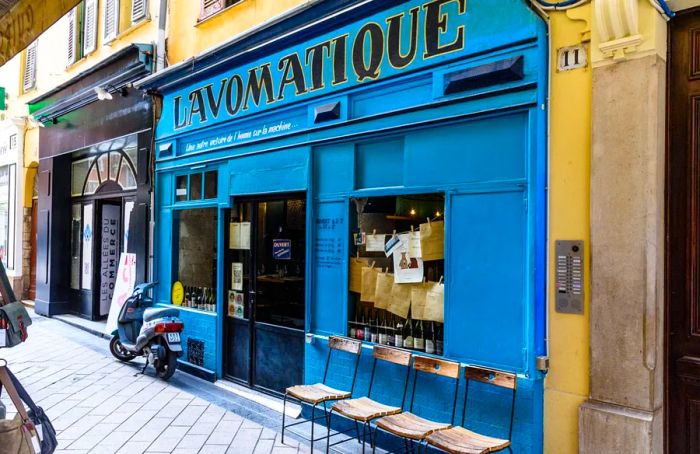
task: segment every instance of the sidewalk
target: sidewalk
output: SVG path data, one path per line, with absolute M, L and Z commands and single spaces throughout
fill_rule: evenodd
M 36 402 L 46 410 L 58 433 L 59 447 L 57 454 L 162 453 L 194 454 L 221 453 L 289 454 L 310 453 L 310 448 L 287 435 L 282 445 L 279 432 L 279 413 L 228 394 L 211 384 L 177 371 L 170 383 L 155 379 L 152 368 L 140 375 L 141 363 L 125 364 L 117 361 L 110 355 L 107 342 L 56 320 L 36 316 L 26 343 L 12 349 L 0 349 L 0 358 L 4 358 Z M 4 392 L 2 398 L 10 413 L 13 409 Z

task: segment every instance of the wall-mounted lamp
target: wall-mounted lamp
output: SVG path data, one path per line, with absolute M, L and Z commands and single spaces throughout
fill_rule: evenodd
M 105 85 L 104 87 L 98 86 L 94 87 L 94 90 L 97 95 L 97 100 L 112 100 L 113 98 L 112 93 L 119 93 L 122 97 L 126 97 L 128 93 L 127 92 L 127 88 L 125 87 L 118 89 L 112 85 Z

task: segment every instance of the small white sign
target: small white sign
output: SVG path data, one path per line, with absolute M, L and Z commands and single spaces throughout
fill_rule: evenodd
M 587 51 L 583 44 L 574 46 L 564 47 L 557 50 L 558 59 L 557 57 L 558 63 L 557 62 L 558 71 L 566 71 L 586 67 L 587 65 Z

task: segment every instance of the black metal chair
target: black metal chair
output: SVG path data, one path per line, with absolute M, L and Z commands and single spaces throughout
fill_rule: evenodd
M 517 379 L 515 374 L 489 369 L 471 366 L 465 368 L 465 377 L 466 381 L 464 402 L 461 425 L 447 429 L 434 432 L 426 438 L 426 442 L 431 445 L 451 454 L 482 454 L 496 452 L 506 449 L 512 453 L 511 444 L 516 397 Z M 469 430 L 465 428 L 466 409 L 469 391 L 469 384 L 471 380 L 512 390 L 512 396 L 508 440 L 486 436 Z
M 362 346 L 361 341 L 332 335 L 329 339 L 329 349 L 322 382 L 310 385 L 298 385 L 287 388 L 284 396 L 282 424 L 282 435 L 281 440 L 284 444 L 284 434 L 286 428 L 309 422 L 311 423 L 311 435 L 308 440 L 311 445 L 311 451 L 313 452 L 314 442 L 324 439 L 329 435 L 316 439 L 314 437 L 314 430 L 315 422 L 319 419 L 324 419 L 328 428 L 330 428 L 330 416 L 326 402 L 347 399 L 352 396 L 355 384 Z M 350 391 L 335 389 L 325 385 L 333 350 L 358 356 L 354 364 L 354 371 Z M 288 397 L 312 406 L 312 412 L 310 421 L 303 421 L 286 425 L 286 405 Z M 315 414 L 316 407 L 322 403 L 324 414 L 318 419 Z
M 362 423 L 362 437 L 357 430 L 357 438 L 362 444 L 362 452 L 365 452 L 366 436 L 369 432 L 370 446 L 374 445 L 370 423 L 376 418 L 401 413 L 404 405 L 410 372 L 410 365 L 412 356 L 411 352 L 395 348 L 375 345 L 373 349 L 373 355 L 374 359 L 367 396 L 353 399 L 347 399 L 335 402 L 331 407 L 329 413 L 331 417 L 334 412 L 355 422 L 357 428 L 358 423 Z M 400 407 L 386 405 L 371 399 L 376 369 L 378 361 L 383 361 L 406 367 L 406 374 Z M 355 439 L 353 436 L 330 444 L 331 437 L 329 428 L 326 450 L 328 454 L 330 447 Z
M 376 431 L 380 430 L 402 438 L 405 446 L 399 451 L 406 452 L 413 452 L 414 443 L 418 441 L 418 451 L 420 452 L 422 441 L 435 431 L 449 429 L 454 421 L 459 386 L 460 370 L 460 363 L 430 357 L 416 356 L 413 363 L 414 375 L 410 407 L 408 412 L 387 416 L 377 419 L 373 447 L 373 454 L 376 449 Z M 451 420 L 450 424 L 437 422 L 422 418 L 412 413 L 414 405 L 419 372 L 446 377 L 455 381 L 454 394 Z

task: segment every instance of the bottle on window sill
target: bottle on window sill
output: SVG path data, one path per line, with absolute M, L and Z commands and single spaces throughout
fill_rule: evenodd
M 430 323 L 426 325 L 425 336 L 425 352 L 429 354 L 435 354 L 434 324 L 435 323 L 431 321 Z
M 386 321 L 385 314 L 382 314 L 382 318 L 381 318 L 378 335 L 378 344 L 383 345 L 387 344 L 386 325 Z
M 414 349 L 421 351 L 425 351 L 425 342 L 423 330 L 423 325 L 422 320 L 418 320 L 415 322 L 414 339 Z
M 358 309 L 356 305 L 354 318 L 350 325 L 349 336 L 351 338 L 356 338 L 356 324 L 358 320 Z
M 364 320 L 365 320 L 364 330 L 363 339 L 367 341 L 371 341 L 371 334 L 370 325 L 371 321 L 370 316 L 368 311 L 367 310 L 367 315 Z
M 356 332 L 356 338 L 359 340 L 364 340 L 364 329 L 365 319 L 364 312 L 362 312 L 360 320 L 360 326 L 357 327 Z
M 395 328 L 394 345 L 397 347 L 402 347 L 403 345 L 403 325 L 400 317 L 397 317 L 397 322 L 395 326 Z
M 409 314 L 409 317 L 403 327 L 403 347 L 406 349 L 414 349 L 414 341 L 413 324 Z
M 435 348 L 436 352 L 434 352 L 438 355 L 443 355 L 443 329 L 442 324 L 438 323 L 436 324 L 435 339 Z

